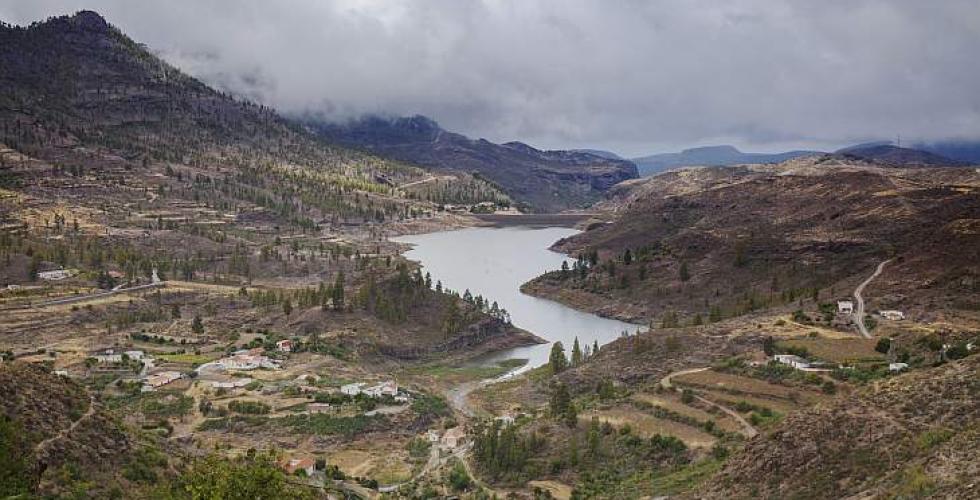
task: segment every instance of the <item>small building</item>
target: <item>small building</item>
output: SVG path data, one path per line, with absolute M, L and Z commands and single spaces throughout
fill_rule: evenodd
M 309 403 L 307 407 L 308 412 L 312 414 L 327 413 L 333 411 L 333 407 L 327 403 Z
M 506 427 L 515 424 L 515 417 L 508 413 L 502 415 L 495 418 L 495 421 L 500 422 L 502 426 Z
M 394 397 L 398 395 L 398 384 L 390 380 L 363 390 L 362 392 L 369 396 L 375 397 L 390 396 Z
M 905 363 L 897 362 L 895 363 L 889 363 L 889 371 L 896 372 L 904 371 L 904 370 L 908 369 L 909 364 Z
M 884 318 L 893 321 L 900 321 L 905 319 L 905 315 L 902 311 L 894 310 L 879 310 L 879 315 Z
M 347 395 L 352 396 L 356 396 L 362 392 L 363 388 L 366 384 L 364 383 L 351 383 L 353 384 L 348 384 L 341 387 L 341 393 Z
M 442 438 L 442 445 L 449 448 L 455 448 L 461 445 L 465 439 L 466 435 L 462 427 L 458 426 L 446 431 Z
M 144 377 L 144 389 L 148 388 L 150 390 L 163 386 L 181 378 L 182 374 L 176 371 L 164 371 Z
M 293 344 L 292 340 L 288 339 L 277 341 L 276 346 L 277 350 L 281 352 L 291 352 L 293 348 Z
M 73 270 L 60 269 L 56 270 L 39 272 L 37 275 L 39 279 L 50 281 L 58 281 L 63 280 L 69 278 L 75 274 Z
M 104 351 L 97 353 L 92 356 L 98 363 L 103 364 L 117 364 L 122 362 L 123 354 L 117 353 L 112 349 L 105 349 Z
M 145 355 L 143 351 L 137 350 L 132 350 L 128 351 L 124 351 L 126 352 L 122 353 L 132 360 L 139 361 L 143 360 Z
M 854 310 L 854 305 L 852 301 L 848 300 L 841 300 L 837 302 L 838 308 L 838 313 L 843 314 L 852 314 Z
M 287 474 L 291 475 L 295 474 L 299 471 L 303 471 L 307 476 L 311 476 L 315 471 L 315 460 L 311 457 L 305 456 L 303 457 L 299 457 L 287 459 L 280 462 L 280 466 Z
M 438 431 L 431 429 L 425 433 L 425 439 L 429 442 L 434 444 L 440 442 L 440 437 Z
M 228 389 L 244 387 L 254 380 L 250 378 L 242 378 L 240 379 L 236 379 L 229 381 L 215 381 L 211 383 L 212 388 L 219 389 Z
M 795 355 L 789 355 L 784 354 L 780 355 L 774 355 L 773 360 L 779 363 L 787 365 L 799 370 L 807 369 L 811 366 L 810 362 L 803 358 Z
M 56 375 L 64 377 L 68 377 L 69 375 L 68 371 L 63 369 L 61 370 L 55 370 L 52 372 Z

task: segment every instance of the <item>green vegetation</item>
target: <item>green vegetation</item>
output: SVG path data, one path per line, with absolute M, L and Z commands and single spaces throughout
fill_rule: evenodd
M 22 425 L 17 420 L 12 420 L 5 415 L 0 415 L 0 497 L 5 498 L 27 495 L 33 487 L 33 476 L 30 472 L 32 459 L 32 452 Z
M 452 412 L 447 401 L 443 397 L 436 395 L 422 394 L 418 394 L 412 402 L 411 407 L 414 412 L 423 417 L 432 418 L 437 418 L 451 416 Z
M 233 400 L 228 403 L 228 409 L 237 413 L 255 415 L 263 415 L 271 412 L 271 407 L 265 403 L 252 401 Z
M 276 465 L 272 457 L 263 454 L 254 457 L 232 460 L 211 456 L 194 461 L 188 469 L 184 472 L 169 493 L 176 499 L 206 500 L 219 499 L 315 499 L 314 490 L 301 486 L 287 480 L 286 476 Z

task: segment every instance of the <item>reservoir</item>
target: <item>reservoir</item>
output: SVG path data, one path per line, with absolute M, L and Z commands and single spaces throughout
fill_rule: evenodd
M 518 290 L 522 284 L 547 271 L 557 270 L 568 256 L 547 249 L 558 239 L 579 233 L 575 229 L 560 227 L 539 228 L 523 226 L 507 227 L 486 227 L 395 237 L 394 241 L 410 244 L 414 247 L 404 255 L 408 258 L 420 262 L 426 271 L 432 274 L 433 281 L 441 281 L 444 287 L 462 293 L 467 289 L 473 294 L 496 302 L 510 313 L 513 324 L 544 339 L 550 343 L 498 351 L 478 361 L 492 363 L 507 359 L 529 359 L 528 364 L 508 375 L 546 364 L 552 343 L 561 340 L 568 355 L 577 336 L 583 348 L 596 342 L 601 346 L 627 332 L 631 334 L 646 327 L 582 312 L 552 301 L 525 295 Z

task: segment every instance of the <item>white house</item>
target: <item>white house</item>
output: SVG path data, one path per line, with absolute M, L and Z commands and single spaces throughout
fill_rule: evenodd
M 390 380 L 363 390 L 364 393 L 372 397 L 391 396 L 397 396 L 398 392 L 398 384 Z
M 894 310 L 879 310 L 879 315 L 884 318 L 893 321 L 897 321 L 904 320 L 905 316 L 902 311 Z
M 788 365 L 796 369 L 808 369 L 812 365 L 805 359 L 795 355 L 788 355 L 784 354 L 782 355 L 774 355 L 773 360 L 779 363 Z
M 277 342 L 276 345 L 278 351 L 283 352 L 291 352 L 293 347 L 293 342 L 289 339 L 285 339 Z
M 74 275 L 74 270 L 59 269 L 56 270 L 40 272 L 37 274 L 38 278 L 45 280 L 52 281 L 57 281 L 69 278 Z
M 501 425 L 505 427 L 515 424 L 515 417 L 510 414 L 504 414 L 497 417 L 496 416 L 495 421 L 501 422 Z
M 838 308 L 838 312 L 841 314 L 852 314 L 854 309 L 854 305 L 852 301 L 848 300 L 841 300 L 837 302 Z
M 889 370 L 893 372 L 897 372 L 902 371 L 907 369 L 909 365 L 906 363 L 895 362 L 897 363 L 890 363 L 889 366 Z
M 363 383 L 351 383 L 353 384 L 348 384 L 341 387 L 341 393 L 347 395 L 351 396 L 355 396 L 361 393 L 363 387 L 367 384 Z
M 221 389 L 229 389 L 243 387 L 247 385 L 254 380 L 250 378 L 242 378 L 240 379 L 236 379 L 229 381 L 215 381 L 211 383 L 212 388 Z
M 170 383 L 181 378 L 182 376 L 181 372 L 171 371 L 166 371 L 147 376 L 144 380 L 145 385 L 144 390 L 151 390 Z

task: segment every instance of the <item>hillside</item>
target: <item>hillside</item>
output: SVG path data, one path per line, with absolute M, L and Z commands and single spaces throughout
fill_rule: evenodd
M 969 162 L 951 159 L 935 153 L 924 150 L 900 147 L 888 144 L 870 144 L 855 146 L 838 150 L 834 154 L 871 161 L 884 165 L 906 167 L 914 166 L 933 167 L 946 167 L 965 166 L 970 164 Z
M 719 166 L 745 164 L 753 164 L 776 163 L 799 157 L 822 154 L 816 151 L 792 151 L 776 153 L 745 153 L 732 146 L 726 145 L 710 146 L 686 149 L 678 153 L 664 153 L 635 158 L 631 159 L 637 166 L 641 176 L 650 176 L 666 170 L 689 166 Z
M 818 159 L 801 159 L 770 167 L 723 169 L 698 169 L 668 173 L 623 189 L 606 206 L 620 211 L 617 220 L 555 244 L 556 249 L 584 257 L 578 270 L 549 273 L 525 286 L 525 290 L 605 314 L 627 318 L 660 319 L 667 313 L 678 313 L 683 321 L 741 314 L 758 308 L 792 303 L 796 297 L 814 295 L 826 300 L 850 294 L 851 284 L 882 260 L 896 258 L 894 275 L 887 271 L 882 280 L 918 281 L 932 285 L 898 293 L 893 304 L 913 308 L 927 297 L 956 296 L 978 275 L 975 225 L 980 205 L 977 176 L 971 169 L 931 170 L 902 170 Z
M 298 454 L 322 457 L 348 451 L 361 460 L 343 466 L 371 478 L 398 480 L 412 471 L 406 444 L 449 414 L 440 386 L 485 373 L 460 370 L 454 379 L 431 381 L 429 371 L 453 373 L 467 357 L 541 340 L 515 326 L 491 298 L 451 292 L 400 255 L 404 249 L 386 235 L 469 225 L 472 219 L 442 210 L 442 205 L 509 201 L 493 184 L 466 174 L 434 177 L 422 168 L 329 143 L 263 107 L 222 94 L 167 65 L 91 11 L 20 27 L 0 26 L 0 216 L 0 384 L 4 392 L 3 450 L 17 450 L 21 491 L 106 498 L 147 498 L 152 488 L 177 488 L 159 498 L 186 498 L 197 482 L 224 489 L 234 481 L 277 494 L 292 491 L 275 461 Z M 359 380 L 364 388 L 394 379 L 400 385 L 400 398 L 340 395 L 340 386 Z M 198 370 L 235 352 L 263 363 L 229 363 L 243 370 Z M 321 471 L 319 481 L 346 491 L 364 486 L 327 478 Z M 307 407 L 316 401 L 337 410 L 325 415 Z M 40 453 L 30 454 L 32 447 L 53 436 Z
M 518 142 L 496 144 L 483 139 L 475 140 L 444 130 L 434 120 L 421 116 L 397 118 L 368 117 L 340 124 L 309 119 L 306 124 L 323 136 L 331 140 L 423 166 L 439 172 L 463 172 L 475 174 L 494 183 L 526 209 L 538 212 L 553 212 L 573 208 L 582 208 L 599 199 L 603 193 L 617 183 L 637 176 L 636 166 L 627 161 L 585 151 L 542 151 Z
M 963 360 L 889 379 L 844 398 L 790 415 L 763 438 L 753 440 L 727 461 L 723 469 L 690 498 L 870 498 L 973 498 L 980 457 L 975 446 L 980 436 L 980 378 L 980 356 L 971 356 Z

